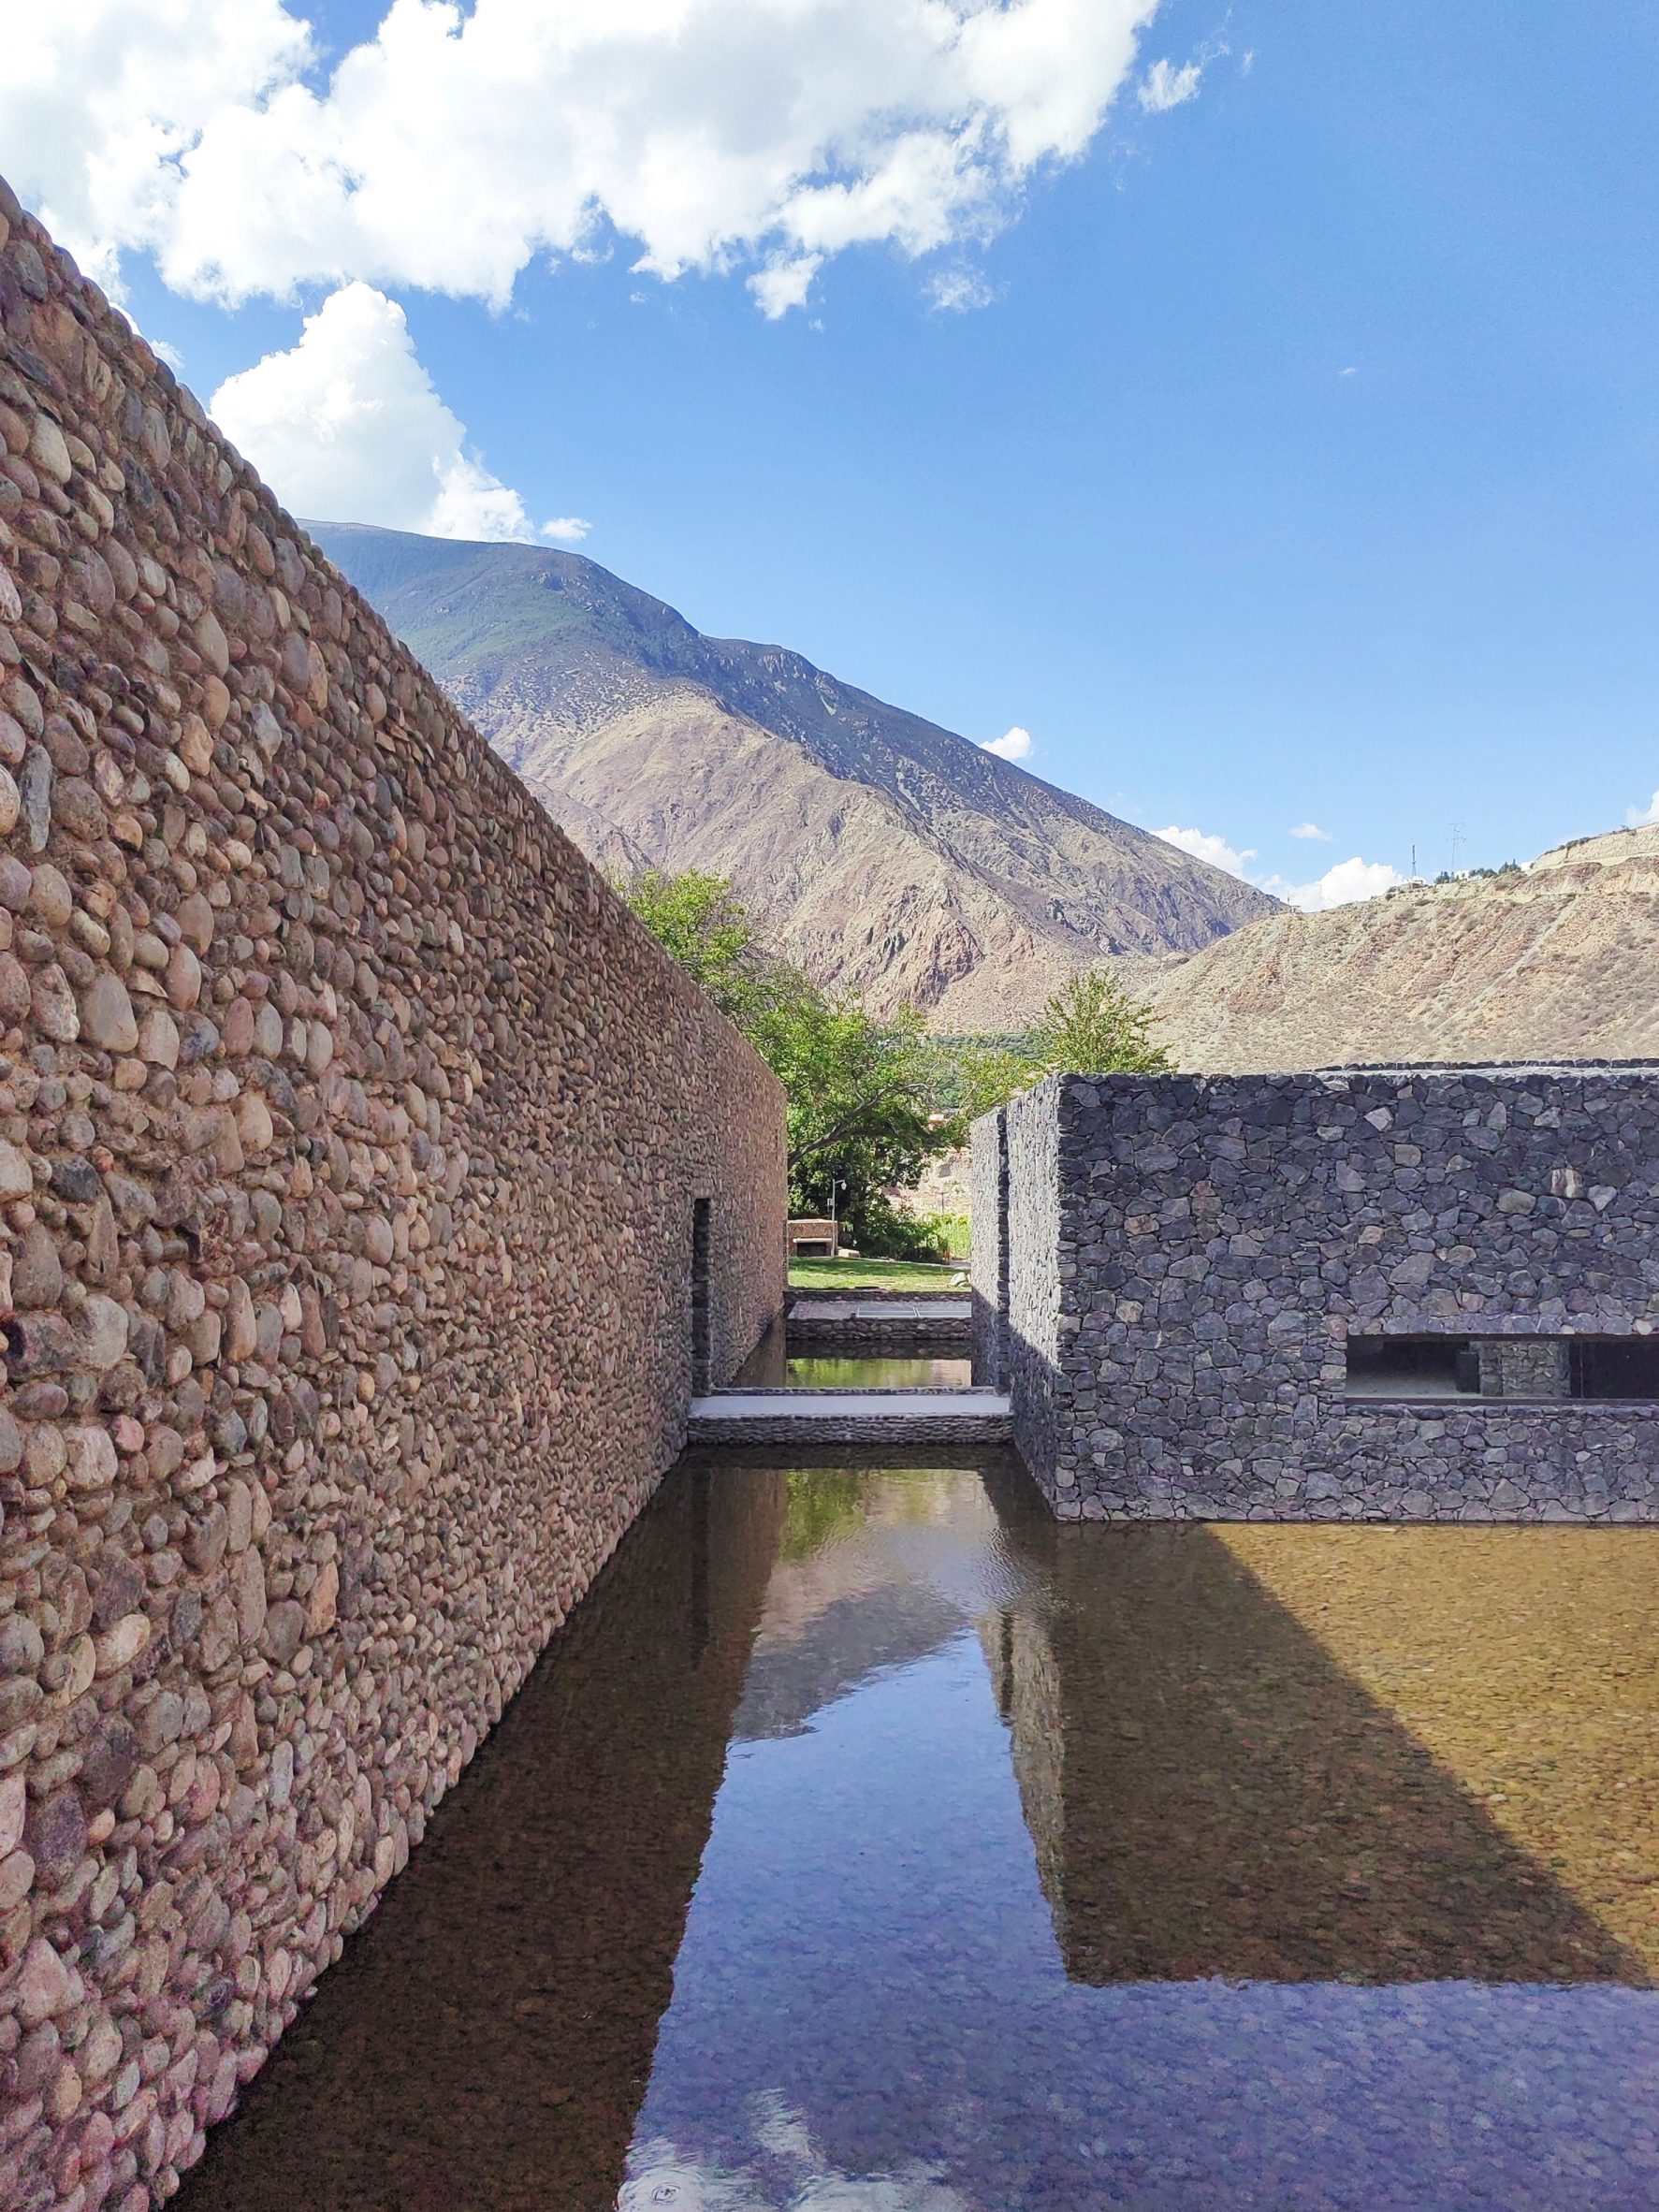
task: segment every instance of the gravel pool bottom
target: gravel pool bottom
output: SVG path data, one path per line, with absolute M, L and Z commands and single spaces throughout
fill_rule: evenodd
M 1659 2196 L 1659 1529 L 1058 1526 L 1005 1462 L 896 1470 L 707 1457 L 677 1468 L 437 1816 L 422 1844 L 176 2200 L 189 2212 L 363 2207 L 705 2212 L 1092 2212 L 1093 2207 L 1653 2207 Z

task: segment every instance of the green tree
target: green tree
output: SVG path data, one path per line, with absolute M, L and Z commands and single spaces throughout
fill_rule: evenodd
M 1119 1070 L 1144 1073 L 1173 1073 L 1175 1065 L 1167 1051 L 1152 1040 L 1153 1009 L 1132 998 L 1110 972 L 1101 969 L 1076 976 L 1050 998 L 1030 1037 L 1031 1055 L 1036 1071 L 1098 1074 Z
M 751 917 L 735 896 L 730 880 L 694 868 L 675 874 L 647 868 L 631 881 L 615 886 L 653 936 L 729 1017 L 748 1032 L 765 1009 L 773 994 L 773 968 Z
M 648 870 L 620 892 L 650 932 L 747 1035 L 782 1081 L 786 1093 L 791 1204 L 799 1213 L 829 1212 L 832 1199 L 864 1249 L 900 1250 L 923 1231 L 884 1201 L 883 1188 L 914 1183 L 926 1157 L 962 1141 L 962 1116 L 939 1106 L 939 1055 L 914 1008 L 882 1024 L 852 997 L 827 992 L 770 953 L 727 880 L 693 870 L 678 875 Z

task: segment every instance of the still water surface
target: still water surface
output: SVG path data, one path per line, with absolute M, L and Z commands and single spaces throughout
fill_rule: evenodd
M 186 2212 L 531 2207 L 540 2212 L 1093 2212 L 1094 2207 L 1653 2207 L 1659 2190 L 1659 1530 L 1057 1527 L 1008 1465 L 880 1471 L 721 1462 L 675 1473 L 437 1818 L 425 1843 L 180 2195 Z
M 923 1390 L 968 1389 L 973 1383 L 971 1356 L 942 1346 L 931 1352 L 894 1353 L 869 1352 L 809 1352 L 793 1347 L 785 1329 L 775 1324 L 735 1376 L 734 1387 L 804 1390 Z

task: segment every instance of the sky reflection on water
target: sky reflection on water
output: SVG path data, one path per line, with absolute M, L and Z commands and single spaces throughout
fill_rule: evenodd
M 1652 1635 L 1659 1531 L 1056 1527 L 1010 1467 L 891 1472 L 726 1464 L 680 1469 L 433 1826 L 432 1835 L 180 2200 L 187 2206 L 622 2206 L 638 2212 L 1092 2212 L 1093 2207 L 1649 2207 L 1659 2203 L 1658 1641 Z M 277 2132 L 301 2148 L 284 2192 L 269 2178 Z

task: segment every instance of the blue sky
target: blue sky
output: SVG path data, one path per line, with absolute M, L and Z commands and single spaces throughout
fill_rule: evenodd
M 1176 824 L 1224 841 L 1256 875 L 1301 884 L 1348 857 L 1433 874 L 1451 862 L 1495 865 L 1645 810 L 1659 782 L 1659 11 L 1632 0 L 1455 8 L 1420 0 L 1168 0 L 1142 23 L 1130 64 L 1094 51 L 1099 118 L 1052 128 L 1084 143 L 997 174 L 994 204 L 946 214 L 941 243 L 872 235 L 838 249 L 738 240 L 664 278 L 634 269 L 640 242 L 602 219 L 575 258 L 535 254 L 501 305 L 406 279 L 419 254 L 345 248 L 327 277 L 269 256 L 249 223 L 246 265 L 211 289 L 159 230 L 109 262 L 140 327 L 177 348 L 199 393 L 298 343 L 303 318 L 354 275 L 402 307 L 415 355 L 482 465 L 531 518 L 585 518 L 581 550 L 673 603 L 706 631 L 786 642 L 848 679 L 981 740 L 1027 729 L 1032 769 L 1154 829 Z M 77 209 L 63 147 L 108 127 L 95 108 L 59 122 L 56 151 L 31 144 L 0 94 L 0 164 L 39 206 Z M 379 7 L 294 4 L 316 33 L 311 84 L 380 24 Z M 731 20 L 726 71 L 741 73 L 757 0 L 673 0 Z M 774 267 L 805 301 L 768 319 L 749 279 Z M 691 70 L 650 80 L 669 117 L 704 98 Z M 659 249 L 675 224 L 673 179 L 641 223 Z M 1073 25 L 1133 15 L 1138 0 L 1083 1 Z

